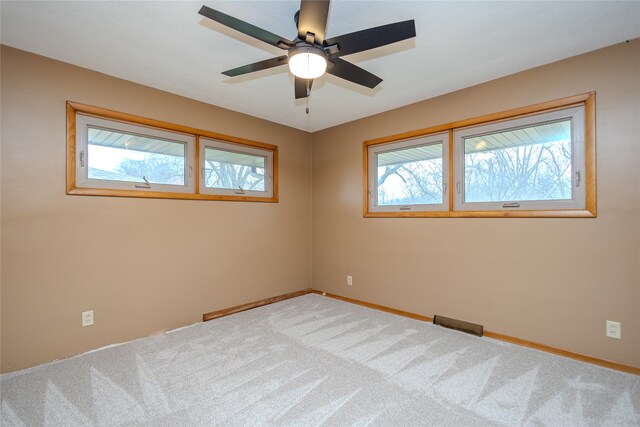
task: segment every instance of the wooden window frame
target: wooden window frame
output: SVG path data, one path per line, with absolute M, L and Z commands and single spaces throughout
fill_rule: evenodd
M 213 200 L 275 203 L 279 202 L 278 185 L 278 146 L 217 133 L 119 112 L 74 102 L 68 100 L 66 104 L 67 120 L 67 159 L 66 194 L 71 195 L 168 199 L 201 200 Z M 195 173 L 194 191 L 190 193 L 176 192 L 131 190 L 118 189 L 85 187 L 79 186 L 77 175 L 77 156 L 76 119 L 77 114 L 122 122 L 167 131 L 192 135 L 195 139 L 192 162 L 197 168 L 200 163 L 200 137 L 220 141 L 235 146 L 240 150 L 244 148 L 255 148 L 272 152 L 272 194 L 267 197 L 251 195 L 209 194 L 200 194 L 200 173 Z
M 597 218 L 596 193 L 596 160 L 595 137 L 595 92 L 582 94 L 510 110 L 403 133 L 369 140 L 363 142 L 363 218 L 396 218 L 400 217 L 415 218 L 425 218 L 429 217 L 440 218 L 451 217 L 472 218 Z M 585 209 L 488 210 L 454 210 L 455 191 L 448 191 L 449 209 L 444 211 L 417 211 L 375 212 L 370 209 L 369 184 L 369 147 L 401 141 L 438 133 L 449 132 L 449 154 L 448 182 L 453 184 L 454 180 L 455 157 L 453 132 L 464 128 L 520 118 L 572 107 L 584 105 L 584 129 L 585 133 L 584 150 L 585 170 L 583 179 L 585 190 Z

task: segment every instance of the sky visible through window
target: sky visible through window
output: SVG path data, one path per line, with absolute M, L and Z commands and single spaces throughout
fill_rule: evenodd
M 115 172 L 120 164 L 126 159 L 139 160 L 144 160 L 146 156 L 147 158 L 149 153 L 145 153 L 138 151 L 123 149 L 117 149 L 90 144 L 90 153 L 89 162 L 91 168 L 101 169 L 102 170 Z
M 89 179 L 105 179 L 117 181 L 142 182 L 148 181 L 150 183 L 176 185 L 184 185 L 185 170 L 183 157 L 146 152 L 136 150 L 108 147 L 92 144 L 88 144 L 88 162 L 89 168 L 88 175 Z

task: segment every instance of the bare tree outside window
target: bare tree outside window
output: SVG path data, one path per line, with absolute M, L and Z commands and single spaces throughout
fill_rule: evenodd
M 207 146 L 204 150 L 204 185 L 208 188 L 231 189 L 237 189 L 243 191 L 265 191 L 265 169 L 267 162 L 266 158 L 252 153 L 242 152 Z
M 124 159 L 115 169 L 115 171 L 130 177 L 138 178 L 142 183 L 144 176 L 150 183 L 180 184 L 184 183 L 184 158 L 154 154 L 149 154 L 143 159 Z M 229 163 L 210 161 L 205 161 L 204 184 L 208 187 L 264 191 L 264 168 L 260 168 Z
M 115 171 L 129 176 L 136 177 L 141 183 L 145 179 L 151 183 L 182 185 L 184 184 L 185 174 L 184 157 L 155 154 L 148 154 L 141 159 L 125 158 L 115 169 Z
M 471 202 L 550 200 L 562 200 L 571 198 L 571 140 L 564 140 L 550 143 L 529 145 L 465 154 L 465 202 Z
M 464 150 L 464 202 L 529 201 L 564 200 L 572 198 L 572 157 L 571 124 L 569 119 L 535 125 L 504 130 L 487 134 L 463 138 L 462 143 Z
M 429 204 L 441 204 L 443 200 L 443 163 L 442 159 L 443 147 L 442 142 L 411 145 L 410 146 L 393 150 L 383 151 L 376 154 L 377 172 L 377 203 L 381 206 Z
M 442 203 L 442 174 L 442 159 L 427 160 L 403 163 L 378 167 L 378 203 L 382 205 L 413 204 L 431 204 Z
M 204 180 L 206 187 L 263 191 L 265 190 L 264 168 L 207 160 L 205 163 L 205 173 Z

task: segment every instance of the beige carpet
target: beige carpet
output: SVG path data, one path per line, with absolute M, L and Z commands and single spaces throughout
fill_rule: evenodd
M 139 340 L 0 377 L 1 426 L 101 426 L 140 425 L 155 426 L 240 425 L 334 426 L 501 425 L 596 426 L 640 426 L 640 377 L 614 371 L 485 338 L 481 338 L 315 295 L 304 296 L 168 333 Z

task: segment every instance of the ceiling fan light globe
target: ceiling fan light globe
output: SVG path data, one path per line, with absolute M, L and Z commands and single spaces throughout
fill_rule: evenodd
M 289 60 L 288 62 L 290 71 L 297 77 L 304 79 L 314 79 L 320 77 L 325 73 L 327 65 L 326 56 L 322 50 L 315 48 L 310 48 L 305 47 L 294 49 L 289 56 Z

